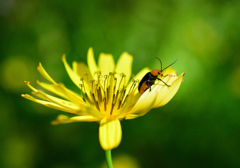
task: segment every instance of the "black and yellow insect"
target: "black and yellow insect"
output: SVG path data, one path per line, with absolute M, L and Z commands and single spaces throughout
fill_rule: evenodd
M 151 92 L 151 87 L 154 83 L 156 79 L 157 79 L 163 82 L 166 86 L 170 87 L 170 85 L 169 85 L 159 78 L 158 79 L 158 75 L 162 77 L 163 75 L 162 71 L 174 64 L 177 60 L 175 61 L 171 64 L 163 69 L 162 68 L 162 64 L 161 60 L 157 57 L 156 57 L 160 62 L 161 66 L 161 70 L 156 69 L 151 71 L 152 72 L 148 72 L 142 79 L 139 84 L 138 89 L 139 93 L 142 94 L 143 94 L 149 87 Z

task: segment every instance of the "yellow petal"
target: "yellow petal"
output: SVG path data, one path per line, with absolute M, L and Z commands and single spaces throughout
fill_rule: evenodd
M 93 79 L 92 75 L 89 70 L 87 66 L 83 63 L 82 62 L 78 63 L 74 61 L 73 64 L 73 71 L 81 77 L 85 79 L 84 80 L 88 82 L 92 80 Z
M 103 117 L 103 114 L 99 111 L 93 106 L 86 103 L 81 100 L 76 99 L 76 97 L 73 98 L 73 96 L 77 96 L 72 92 L 67 92 L 66 90 L 66 96 L 71 97 L 69 98 L 75 100 L 73 101 L 68 101 L 52 96 L 34 88 L 35 87 L 32 87 L 28 81 L 24 82 L 35 92 L 31 93 L 44 100 L 51 102 L 56 105 L 64 108 L 69 109 L 68 112 L 72 114 L 81 115 L 92 115 L 96 117 L 101 118 Z M 32 99 L 29 99 L 36 102 L 37 99 L 36 99 L 32 97 Z M 38 103 L 42 104 L 41 101 L 38 101 Z M 67 110 L 64 110 L 62 111 L 66 111 Z M 26 96 L 25 98 L 27 98 Z M 43 105 L 45 105 L 44 103 Z M 74 103 L 75 102 L 77 103 Z
M 92 73 L 93 78 L 97 79 L 96 76 L 97 75 L 93 75 L 99 70 L 95 61 L 94 54 L 93 53 L 93 49 L 91 48 L 89 48 L 87 58 L 88 65 L 91 75 Z
M 99 119 L 97 118 L 92 117 L 94 116 L 79 116 L 69 117 L 65 115 L 59 115 L 56 120 L 55 120 L 50 123 L 54 125 L 60 124 L 64 124 L 74 122 L 88 122 L 99 121 Z
M 64 87 L 64 85 L 62 84 L 52 84 L 54 85 L 44 83 L 37 81 L 38 84 L 44 88 L 62 97 L 71 101 L 72 102 L 76 102 L 76 104 L 80 104 L 79 105 L 83 103 L 83 101 L 80 96 Z M 35 94 L 39 97 L 45 100 L 49 100 L 44 96 L 41 95 L 43 94 L 48 95 L 38 90 L 32 86 L 31 86 L 29 81 L 24 81 L 25 84 L 34 91 L 34 95 Z M 64 102 L 68 104 L 70 103 Z
M 138 100 L 134 107 L 128 112 L 126 113 L 131 114 L 135 114 L 139 115 L 139 117 L 145 114 L 150 110 L 152 109 L 154 102 L 155 104 L 156 96 L 157 96 L 155 92 L 151 91 L 148 88 L 148 90 L 144 92 Z
M 31 86 L 29 81 L 24 81 L 24 82 L 29 88 L 35 92 L 38 90 L 36 89 L 32 86 Z
M 163 71 L 163 76 L 168 75 L 176 75 L 176 70 L 175 70 L 170 67 L 169 67 Z
M 76 104 L 83 105 L 84 103 L 84 102 L 81 96 L 74 92 L 68 89 L 62 84 L 56 84 L 58 85 L 53 85 L 52 88 L 55 89 L 56 94 L 57 94 L 61 95 L 58 93 L 62 93 L 60 94 L 64 95 L 64 98 Z M 42 84 L 41 86 L 43 86 Z
M 99 118 L 97 118 L 93 116 L 75 116 L 70 118 L 71 121 L 80 122 L 86 121 L 87 122 L 100 121 Z
M 73 64 L 73 71 L 77 74 L 78 74 L 80 78 L 79 80 L 79 84 L 81 88 L 84 93 L 90 95 L 90 81 L 94 80 L 93 79 L 92 75 L 89 70 L 87 66 L 83 63 L 78 63 L 74 61 Z M 92 102 L 91 98 L 90 99 Z
M 120 57 L 117 63 L 115 72 L 119 74 L 124 73 L 126 76 L 125 85 L 127 84 L 132 74 L 131 75 L 132 71 L 131 73 L 132 67 L 132 61 L 133 59 L 131 55 L 130 55 L 126 52 L 124 52 Z M 119 77 L 118 82 L 120 78 L 121 77 Z
M 68 89 L 62 84 L 49 84 L 37 81 L 38 84 L 45 89 L 52 92 L 52 93 L 56 93 L 55 94 L 60 96 L 77 104 L 80 102 L 83 102 L 83 99 L 76 93 Z
M 57 120 L 52 121 L 51 124 L 54 125 L 61 124 L 65 124 L 73 122 L 74 121 L 71 121 L 69 117 L 65 115 L 57 115 L 59 116 L 55 119 Z
M 58 105 L 54 103 L 48 101 L 42 100 L 37 99 L 27 94 L 23 94 L 21 95 L 22 97 L 35 102 L 41 104 L 50 108 L 51 108 L 62 111 L 70 113 L 72 113 L 72 110 Z
M 82 105 L 82 103 L 80 107 L 80 105 L 81 104 L 77 105 L 69 101 L 64 100 L 50 95 L 45 93 L 41 91 L 36 91 L 38 92 L 33 92 L 32 94 L 44 100 L 46 100 L 54 103 L 55 104 L 56 104 L 65 108 L 67 108 L 73 111 L 74 112 L 76 112 L 80 110 Z
M 155 91 L 157 95 L 156 100 L 154 104 L 153 108 L 157 108 L 158 107 L 163 106 L 169 102 L 177 92 L 181 84 L 183 77 L 185 73 L 182 74 L 177 78 L 172 82 L 174 83 L 169 82 L 171 86 L 169 87 L 165 87 L 162 85 L 156 85 L 156 89 L 155 87 L 154 90 Z M 175 78 L 173 77 L 172 77 L 173 79 Z
M 40 62 L 37 67 L 37 69 L 41 75 L 49 81 L 55 84 L 57 83 L 49 76 L 49 75 L 42 66 L 42 65 Z
M 67 99 L 67 96 L 65 94 L 58 90 L 57 89 L 55 86 L 57 85 L 54 84 L 49 84 L 41 82 L 37 80 L 36 83 L 38 84 L 45 89 L 53 93 L 55 93 L 55 94 Z M 58 85 L 60 84 L 56 84 Z
M 134 106 L 141 95 L 139 93 L 138 89 L 138 85 L 141 80 L 145 74 L 149 72 L 150 70 L 149 68 L 145 68 L 141 70 L 137 75 L 133 77 L 132 81 L 128 84 L 126 91 L 126 93 L 128 93 L 125 97 L 126 101 L 124 100 L 125 102 L 123 108 L 120 109 L 116 115 L 119 115 L 120 118 L 124 118 L 125 116 L 133 107 Z M 134 84 L 133 85 L 133 81 L 138 81 L 135 84 L 134 88 L 135 89 L 131 90 Z
M 78 102 L 78 104 L 75 104 L 72 102 L 61 99 L 47 94 L 41 91 L 31 93 L 45 100 L 47 100 L 65 108 L 67 108 L 71 110 L 71 114 L 82 115 L 90 115 L 94 116 L 98 118 L 102 118 L 103 116 L 103 114 L 99 111 L 95 107 L 84 102 Z
M 62 60 L 64 64 L 64 65 L 69 76 L 75 85 L 80 88 L 80 84 L 79 86 L 80 82 L 80 79 L 81 77 L 73 71 L 66 61 L 65 55 L 62 56 Z
M 115 68 L 115 65 L 113 57 L 111 54 L 107 54 L 101 53 L 99 57 L 98 65 L 102 75 L 107 75 L 110 73 L 108 72 L 113 72 Z
M 101 145 L 104 150 L 107 150 L 115 148 L 120 144 L 122 136 L 122 133 L 120 121 L 118 119 L 107 121 L 106 118 L 102 120 L 101 119 L 99 130 L 99 140 Z
M 138 118 L 139 116 L 140 115 L 133 114 L 130 114 L 126 115 L 124 119 L 128 120 Z
M 140 82 L 142 79 L 146 74 L 147 73 L 151 71 L 149 68 L 146 68 L 142 69 L 136 76 L 135 75 L 133 79 L 138 81 L 138 83 L 136 87 L 135 85 L 136 89 L 134 90 L 134 94 L 135 94 L 139 93 L 138 88 L 138 86 Z
M 135 80 L 139 80 L 140 83 L 141 79 L 145 76 L 145 74 L 151 71 L 150 69 L 146 67 L 146 68 L 143 69 L 136 75 L 134 77 Z

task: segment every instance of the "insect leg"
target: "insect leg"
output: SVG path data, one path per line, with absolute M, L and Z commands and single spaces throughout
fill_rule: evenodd
M 148 87 L 149 85 L 149 89 L 151 92 L 151 87 L 153 84 L 152 85 L 152 80 L 148 80 L 150 79 L 146 80 L 146 83 Z
M 169 85 L 162 80 L 158 78 L 157 79 L 161 81 L 166 85 L 169 87 L 171 86 Z

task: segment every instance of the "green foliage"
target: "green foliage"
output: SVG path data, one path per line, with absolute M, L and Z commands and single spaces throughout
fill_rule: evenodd
M 135 74 L 147 65 L 152 69 L 156 69 L 160 66 L 155 57 L 159 57 L 165 66 L 179 58 L 172 68 L 177 69 L 178 73 L 186 72 L 183 82 L 176 96 L 164 107 L 153 110 L 145 116 L 135 120 L 122 122 L 123 136 L 122 143 L 118 148 L 113 150 L 113 159 L 120 153 L 124 153 L 134 158 L 142 168 L 164 167 L 168 168 L 177 167 L 217 167 L 240 167 L 239 157 L 240 143 L 240 107 L 239 103 L 240 95 L 240 47 L 240 24 L 239 20 L 240 12 L 240 2 L 235 0 L 227 1 L 207 1 L 203 0 L 191 1 L 186 0 L 172 1 L 159 1 L 155 0 L 143 1 L 65 1 L 61 0 L 57 1 L 44 1 L 2 0 L 0 4 L 0 61 L 0 70 L 1 74 L 0 87 L 0 95 L 1 103 L 0 110 L 1 126 L 0 137 L 0 167 L 13 168 L 39 167 L 50 168 L 89 168 L 100 167 L 105 161 L 105 155 L 98 142 L 98 123 L 76 123 L 64 125 L 53 126 L 49 124 L 61 112 L 36 104 L 20 97 L 20 93 L 31 93 L 22 81 L 29 80 L 33 86 L 38 87 L 34 80 L 44 81 L 35 68 L 38 62 L 42 62 L 43 66 L 56 81 L 64 83 L 68 87 L 79 92 L 69 79 L 61 61 L 62 54 L 66 54 L 69 63 L 73 60 L 86 62 L 86 54 L 89 47 L 93 47 L 96 60 L 100 52 L 112 53 L 116 61 L 122 52 L 126 51 L 134 56 L 133 65 L 133 73 Z

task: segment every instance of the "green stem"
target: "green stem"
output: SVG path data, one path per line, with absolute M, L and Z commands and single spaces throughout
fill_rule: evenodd
M 106 155 L 107 167 L 109 168 L 113 168 L 112 162 L 111 151 L 112 150 L 106 150 L 105 153 L 106 151 Z

